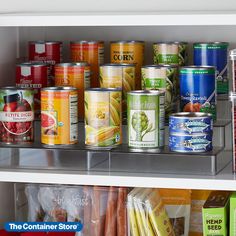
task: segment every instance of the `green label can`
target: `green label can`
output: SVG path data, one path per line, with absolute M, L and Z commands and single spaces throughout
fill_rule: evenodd
M 164 116 L 165 118 L 164 109 L 164 92 L 156 91 L 143 90 L 141 91 L 133 91 L 128 93 L 127 102 L 128 133 L 128 146 L 132 148 L 139 149 L 148 149 L 159 148 L 164 146 Z
M 186 42 L 173 42 L 178 45 L 178 49 L 179 63 L 180 66 L 184 66 L 188 64 L 188 43 Z

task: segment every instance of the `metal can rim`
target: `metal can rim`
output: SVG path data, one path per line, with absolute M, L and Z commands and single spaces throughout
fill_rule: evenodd
M 193 137 L 194 136 L 195 137 L 208 136 L 212 137 L 212 133 L 197 133 L 189 134 L 174 132 L 172 132 L 168 135 L 171 137 L 172 136 L 187 137 Z
M 236 59 L 236 48 L 231 50 L 230 49 L 229 56 L 231 59 L 231 60 L 234 59 L 232 60 Z
M 161 65 L 157 65 L 153 64 L 151 65 L 145 65 L 140 68 L 158 68 L 156 69 L 163 68 L 167 68 Z
M 74 41 L 70 41 L 70 44 L 96 44 L 103 43 L 104 45 L 104 41 L 100 40 L 77 40 L 79 41 L 76 40 Z
M 113 92 L 117 91 L 118 92 L 122 91 L 122 88 L 89 88 L 84 90 L 86 91 L 84 92 Z
M 212 114 L 208 113 L 198 112 L 177 112 L 179 113 L 174 113 L 170 115 L 170 118 L 174 118 L 178 119 L 187 118 L 187 119 L 191 118 L 195 119 L 196 118 L 212 118 Z
M 183 66 L 179 68 L 181 72 L 181 69 L 187 69 L 191 70 L 196 69 L 200 70 L 213 69 L 215 70 L 215 67 L 213 66 L 201 66 L 192 65 L 188 66 Z
M 59 63 L 55 64 L 55 66 L 65 67 L 69 67 L 84 66 L 89 66 L 89 63 L 82 61 L 84 62 L 80 61 L 82 62 L 73 62 Z
M 47 87 L 41 88 L 41 91 L 64 91 L 62 90 L 67 91 L 77 91 L 78 89 L 74 87 L 68 86 L 58 86 L 56 87 Z
M 20 63 L 17 63 L 16 66 L 21 67 L 23 67 L 24 65 L 24 67 L 28 66 L 29 67 L 34 66 L 35 67 L 48 66 L 49 64 L 42 62 L 24 62 Z
M 15 87 L 16 86 L 8 86 L 4 87 L 0 87 L 0 90 L 6 90 L 4 91 L 9 90 L 11 91 L 16 90 L 28 90 L 32 91 L 35 89 L 31 88 L 27 88 L 19 86 Z
M 181 43 L 179 42 L 156 42 L 152 44 L 154 45 L 152 46 L 159 45 L 178 45 Z
M 176 64 L 163 64 L 159 65 L 160 67 L 169 68 L 174 68 L 178 69 L 179 66 Z
M 116 67 L 120 67 L 118 66 L 123 67 L 130 67 L 128 66 L 133 67 L 137 66 L 136 65 L 135 63 L 130 64 L 126 63 L 106 63 L 99 66 L 102 67 L 114 67 L 112 66 Z
M 129 43 L 133 43 L 131 44 L 135 43 L 139 43 L 144 44 L 145 42 L 146 41 L 138 40 L 118 40 L 116 41 L 111 41 L 110 44 L 118 44 Z
M 37 41 L 29 41 L 29 44 L 63 44 L 63 42 L 61 41 L 49 41 L 39 40 Z
M 208 45 L 210 44 L 215 45 L 213 44 L 218 45 L 225 45 L 229 46 L 229 42 L 224 42 L 217 41 L 213 42 L 195 42 L 193 45 L 193 46 L 198 45 Z
M 231 102 L 236 99 L 236 92 L 232 92 L 231 90 L 229 97 L 229 99 Z
M 147 95 L 161 95 L 163 94 L 164 96 L 165 92 L 166 91 L 158 90 L 132 90 L 134 91 L 127 92 L 127 94 L 132 95 L 140 95 L 138 96 Z

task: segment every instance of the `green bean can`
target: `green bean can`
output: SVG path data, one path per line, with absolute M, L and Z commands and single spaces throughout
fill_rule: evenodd
M 164 146 L 164 121 L 165 117 L 164 104 L 164 91 L 144 90 L 137 90 L 128 93 L 127 100 L 128 135 L 128 146 L 131 148 L 143 150 L 148 149 L 158 149 Z

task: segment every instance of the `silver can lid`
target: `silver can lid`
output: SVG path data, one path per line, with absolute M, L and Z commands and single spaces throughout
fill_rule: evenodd
M 127 94 L 132 95 L 139 95 L 137 96 L 148 95 L 153 96 L 153 95 L 157 96 L 158 95 L 164 95 L 165 93 L 165 91 L 161 90 L 132 90 L 134 91 L 127 92 Z
M 208 113 L 198 112 L 180 112 L 178 113 L 174 113 L 170 115 L 170 117 L 177 118 L 212 118 L 212 114 Z
M 77 88 L 69 86 L 59 86 L 55 87 L 45 87 L 40 90 L 44 91 L 74 91 L 79 90 Z

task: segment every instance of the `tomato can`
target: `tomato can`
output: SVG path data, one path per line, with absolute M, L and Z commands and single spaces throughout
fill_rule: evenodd
M 156 149 L 160 148 L 164 146 L 164 122 L 165 118 L 164 103 L 164 92 L 160 91 L 148 90 L 136 90 L 128 93 L 127 107 L 128 129 L 128 147 L 141 150 L 150 149 Z
M 118 145 L 122 143 L 122 129 L 121 125 L 122 117 L 122 93 L 121 89 L 109 88 L 93 88 L 85 91 L 85 144 L 90 146 L 99 147 L 110 147 Z
M 49 145 L 55 145 L 59 144 L 64 145 L 74 144 L 78 142 L 78 92 L 76 88 L 72 87 L 48 87 L 41 89 L 41 143 Z
M 16 67 L 16 86 L 22 88 L 30 88 L 34 89 L 34 106 L 35 116 L 38 117 L 40 116 L 40 89 L 47 86 L 48 73 L 48 69 L 47 64 L 38 62 L 39 63 L 24 62 L 26 63 L 17 64 Z
M 100 87 L 103 88 L 122 88 L 122 111 L 124 116 L 126 116 L 127 104 L 127 92 L 131 91 L 135 89 L 135 64 L 116 64 L 112 63 L 114 64 L 105 64 L 101 66 L 100 67 Z
M 90 64 L 91 68 L 91 86 L 92 88 L 99 87 L 99 66 L 103 64 L 104 64 L 104 42 L 102 41 L 72 41 L 74 42 L 70 42 L 70 53 L 72 62 L 76 62 L 85 61 Z
M 115 41 L 111 42 L 110 47 L 110 59 L 112 63 L 121 63 L 136 64 L 136 68 L 135 89 L 140 89 L 141 87 L 141 67 L 144 63 L 144 50 L 145 44 L 144 46 L 144 41 L 137 41 L 131 40 L 133 41 Z
M 211 113 L 213 117 L 213 120 L 216 120 L 216 84 L 215 67 L 209 66 L 189 66 L 185 67 L 180 67 L 180 85 L 181 107 L 181 111 L 188 112 L 198 112 Z
M 76 63 L 64 63 L 56 64 L 55 67 L 55 86 L 70 86 L 74 87 L 78 89 L 78 100 L 80 101 L 84 101 L 84 90 L 88 88 L 90 88 L 90 67 L 88 63 L 86 62 L 78 62 Z M 84 106 L 83 102 L 79 102 L 78 105 L 78 112 L 79 118 L 84 118 Z
M 33 132 L 34 110 L 34 91 L 29 88 L 5 87 L 1 87 L 0 90 L 0 107 L 1 105 L 0 112 L 0 142 L 10 144 L 29 143 L 33 141 Z
M 40 61 L 49 64 L 48 69 L 48 86 L 54 86 L 54 64 L 62 62 L 62 42 L 58 41 L 31 41 L 28 43 L 29 51 L 29 60 L 32 62 L 38 62 Z
M 199 66 L 213 66 L 216 68 L 216 72 L 217 92 L 219 94 L 228 94 L 229 86 L 228 64 L 228 53 L 229 43 L 227 42 L 209 42 L 207 43 L 194 43 L 193 47 L 194 51 L 194 65 Z

